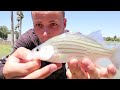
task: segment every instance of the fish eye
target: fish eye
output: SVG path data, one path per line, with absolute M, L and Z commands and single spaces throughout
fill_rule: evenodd
M 36 50 L 37 51 L 39 51 L 38 47 Z

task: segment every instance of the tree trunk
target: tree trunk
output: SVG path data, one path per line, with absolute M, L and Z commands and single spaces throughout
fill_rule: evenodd
M 14 47 L 14 22 L 13 15 L 13 11 L 11 11 L 11 32 L 12 38 L 11 42 L 12 46 L 12 50 Z
M 19 37 L 20 37 L 22 32 L 21 32 L 22 20 L 21 18 L 20 21 L 19 26 L 20 24 L 19 31 Z

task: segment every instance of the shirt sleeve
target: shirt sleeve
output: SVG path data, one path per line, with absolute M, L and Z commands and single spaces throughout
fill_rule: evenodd
M 13 50 L 14 52 L 17 48 L 21 47 L 24 47 L 31 50 L 36 47 L 39 43 L 38 37 L 36 36 L 32 28 L 31 30 L 29 30 L 25 33 L 17 40 Z
M 3 69 L 4 63 L 3 65 L 1 60 L 0 62 L 0 79 L 5 79 L 3 75 Z

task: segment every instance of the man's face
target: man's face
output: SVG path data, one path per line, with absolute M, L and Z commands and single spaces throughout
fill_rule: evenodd
M 58 11 L 35 11 L 35 13 L 34 11 L 32 15 L 33 17 L 34 29 L 36 34 L 39 38 L 41 42 L 42 43 L 51 38 L 57 35 L 59 35 L 63 33 L 66 26 L 66 19 L 64 18 L 62 13 Z

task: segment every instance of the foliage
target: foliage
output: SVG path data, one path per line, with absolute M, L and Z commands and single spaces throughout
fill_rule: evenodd
M 116 35 L 112 37 L 105 37 L 103 38 L 107 41 L 120 41 L 120 37 L 117 37 Z
M 11 34 L 11 30 L 7 30 L 9 29 L 5 26 L 0 26 L 0 38 L 4 39 L 5 41 L 7 39 L 7 35 L 10 34 Z M 19 32 L 18 31 L 14 31 L 14 33 L 16 34 L 16 38 L 17 40 L 19 36 Z
M 0 38 L 1 38 L 5 40 L 7 39 L 7 35 L 9 31 L 7 27 L 5 26 L 0 26 Z

